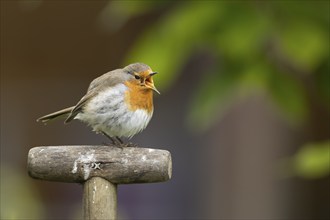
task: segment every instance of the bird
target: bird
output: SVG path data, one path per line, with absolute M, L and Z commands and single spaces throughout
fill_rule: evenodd
M 66 117 L 64 123 L 66 124 L 75 119 L 87 124 L 97 133 L 101 133 L 110 139 L 114 145 L 123 145 L 122 137 L 129 139 L 146 128 L 152 117 L 154 109 L 153 102 L 153 92 L 160 94 L 154 84 L 153 77 L 156 73 L 147 65 L 143 63 L 133 63 L 123 68 L 110 71 L 94 79 L 90 84 L 86 93 L 75 106 L 70 107 L 48 114 L 37 119 L 37 121 L 45 123 L 59 117 Z

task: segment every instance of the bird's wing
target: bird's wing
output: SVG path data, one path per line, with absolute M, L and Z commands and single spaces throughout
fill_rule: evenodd
M 122 74 L 122 70 L 121 69 L 117 69 L 106 73 L 93 80 L 90 84 L 86 95 L 82 97 L 82 98 L 76 105 L 73 109 L 70 114 L 65 121 L 65 123 L 67 123 L 74 119 L 76 115 L 82 111 L 85 104 L 92 98 L 97 95 L 102 88 L 107 88 L 112 87 L 120 83 L 122 83 L 126 81 L 126 76 L 125 78 Z
M 83 107 L 87 101 L 96 95 L 98 93 L 94 90 L 90 90 L 86 95 L 82 97 L 82 98 L 74 107 L 65 121 L 65 123 L 67 123 L 74 119 L 77 114 L 81 112 Z
M 97 89 L 102 85 L 102 87 L 106 86 L 107 87 L 111 87 L 123 82 L 124 81 L 123 77 L 119 77 L 122 76 L 122 69 L 115 69 L 117 70 L 110 71 L 98 77 L 91 82 L 89 86 L 88 91 L 92 90 Z

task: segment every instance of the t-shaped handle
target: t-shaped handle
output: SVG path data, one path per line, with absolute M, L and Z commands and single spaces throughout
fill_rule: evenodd
M 171 178 L 172 168 L 171 156 L 169 151 L 144 148 L 136 148 L 128 147 L 124 148 L 107 146 L 50 146 L 46 147 L 37 147 L 30 149 L 28 156 L 28 172 L 31 177 L 44 180 L 66 182 L 76 182 L 84 184 L 83 205 L 84 203 L 84 220 L 117 219 L 117 184 L 142 183 L 147 183 L 167 181 Z
M 30 150 L 28 156 L 28 171 L 30 176 L 34 178 L 51 181 L 68 182 L 84 182 L 92 177 L 101 177 L 113 183 L 118 184 L 143 183 L 162 182 L 171 179 L 172 169 L 171 155 L 167 150 L 163 150 L 135 147 L 129 147 L 95 146 L 48 146 L 46 147 L 35 147 Z

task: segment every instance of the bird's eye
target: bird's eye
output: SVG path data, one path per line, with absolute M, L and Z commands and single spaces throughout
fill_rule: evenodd
M 139 80 L 140 78 L 140 76 L 136 75 L 135 74 L 135 79 Z

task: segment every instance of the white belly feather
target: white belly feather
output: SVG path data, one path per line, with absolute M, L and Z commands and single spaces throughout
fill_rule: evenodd
M 138 109 L 134 111 L 129 110 L 127 105 L 125 102 L 124 94 L 127 89 L 126 85 L 120 84 L 100 93 L 89 101 L 83 109 L 83 112 L 80 113 L 74 118 L 85 122 L 88 124 L 97 132 L 104 132 L 108 135 L 112 137 L 118 136 L 119 137 L 127 137 L 129 138 L 145 129 L 149 122 L 152 116 L 152 112 L 150 113 L 143 109 Z

